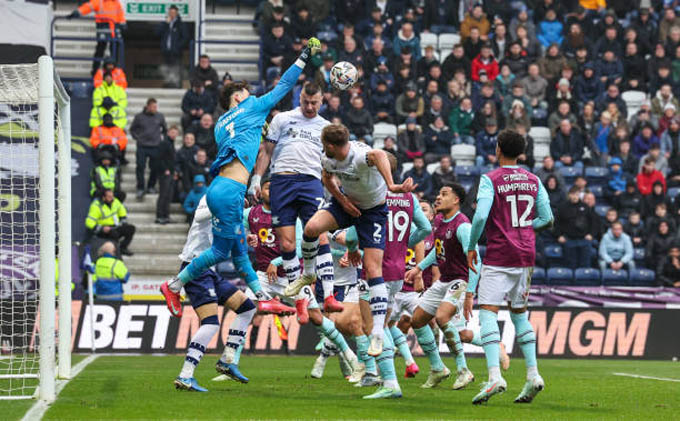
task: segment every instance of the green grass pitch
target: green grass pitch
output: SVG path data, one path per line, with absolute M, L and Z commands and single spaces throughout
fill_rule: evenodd
M 202 394 L 175 390 L 172 382 L 183 362 L 183 356 L 103 356 L 96 360 L 68 384 L 45 415 L 45 419 L 338 419 L 629 419 L 680 419 L 680 384 L 673 382 L 614 376 L 616 372 L 680 379 L 680 364 L 671 362 L 579 360 L 539 360 L 539 368 L 546 382 L 546 388 L 531 405 L 519 405 L 512 402 L 523 386 L 525 373 L 524 360 L 514 359 L 509 371 L 504 374 L 508 384 L 508 391 L 482 406 L 473 406 L 470 402 L 486 375 L 484 359 L 470 357 L 469 365 L 477 377 L 472 387 L 462 391 L 451 391 L 452 378 L 435 390 L 423 390 L 418 387 L 425 381 L 429 363 L 423 358 L 417 359 L 422 371 L 415 379 L 403 379 L 404 361 L 398 357 L 396 364 L 404 397 L 399 400 L 365 401 L 360 398 L 374 390 L 354 388 L 341 377 L 336 358 L 329 360 L 324 378 L 319 380 L 308 377 L 315 357 L 309 356 L 243 356 L 241 363 L 242 370 L 252 381 L 245 385 L 230 381 L 213 383 L 215 355 L 206 355 L 196 373 L 197 380 L 211 392 Z M 10 402 L 9 419 L 19 419 L 23 414 L 22 410 L 12 411 Z M 448 356 L 445 361 L 450 368 L 456 367 L 454 361 Z

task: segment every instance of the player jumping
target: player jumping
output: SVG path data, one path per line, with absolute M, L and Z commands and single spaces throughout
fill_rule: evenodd
M 323 102 L 322 92 L 319 86 L 312 82 L 307 82 L 300 93 L 300 106 L 290 111 L 277 114 L 272 120 L 266 137 L 267 141 L 260 147 L 260 151 L 248 193 L 258 196 L 261 177 L 265 172 L 271 160 L 271 194 L 273 225 L 281 244 L 284 269 L 289 282 L 295 282 L 300 274 L 300 267 L 295 248 L 295 225 L 298 218 L 305 224 L 314 214 L 323 200 L 324 192 L 321 180 L 321 162 L 322 146 L 320 137 L 322 129 L 330 123 L 317 114 Z M 323 307 L 326 312 L 342 311 L 342 305 L 335 298 L 333 292 L 334 277 L 333 262 L 327 236 L 322 234 L 316 261 L 316 266 L 323 288 Z M 307 315 L 305 302 L 301 299 L 296 302 L 300 323 L 306 323 Z
M 213 216 L 212 223 L 214 237 L 212 246 L 189 264 L 178 275 L 162 285 L 161 289 L 171 313 L 176 316 L 181 316 L 180 289 L 211 266 L 227 259 L 231 255 L 235 267 L 250 287 L 260 298 L 258 306 L 263 310 L 278 312 L 282 304 L 268 297 L 263 293 L 256 274 L 249 260 L 242 221 L 245 195 L 249 176 L 254 166 L 259 147 L 263 124 L 270 111 L 294 86 L 308 61 L 320 48 L 320 41 L 315 38 L 310 38 L 307 45 L 296 61 L 283 75 L 273 90 L 260 97 L 250 96 L 247 82 L 235 82 L 226 85 L 221 94 L 221 104 L 228 111 L 220 117 L 215 127 L 215 137 L 218 147 L 218 156 L 211 168 L 211 173 L 216 176 L 207 191 L 207 202 Z
M 535 263 L 535 232 L 550 227 L 554 221 L 547 192 L 537 176 L 517 166 L 517 157 L 524 153 L 526 146 L 525 138 L 512 130 L 504 130 L 498 137 L 496 152 L 500 168 L 481 176 L 477 200 L 477 206 L 472 225 L 468 247 L 468 265 L 471 271 L 477 272 L 477 243 L 486 225 L 487 250 L 482 266 L 478 292 L 479 316 L 481 327 L 481 338 L 489 372 L 488 381 L 473 399 L 472 404 L 484 403 L 496 394 L 504 392 L 508 386 L 502 377 L 499 369 L 500 335 L 497 319 L 498 308 L 507 302 L 511 312 L 511 320 L 515 327 L 517 340 L 525 359 L 527 370 L 527 381 L 514 403 L 529 403 L 544 387 L 544 382 L 537 369 L 535 342 L 536 337 L 526 313 L 532 273 Z M 467 291 L 464 306 L 465 317 L 469 320 L 472 311 L 474 294 L 477 289 L 476 279 L 471 278 Z

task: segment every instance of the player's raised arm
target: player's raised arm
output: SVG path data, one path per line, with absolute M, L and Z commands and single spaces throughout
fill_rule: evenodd
M 256 107 L 267 112 L 277 104 L 294 86 L 310 58 L 320 50 L 321 46 L 320 41 L 313 37 L 308 40 L 307 46 L 302 51 L 298 59 L 286 71 L 282 76 L 276 86 L 268 93 L 257 98 Z
M 409 176 L 402 184 L 395 184 L 392 177 L 391 166 L 390 161 L 386 152 L 378 149 L 372 149 L 366 153 L 366 164 L 369 166 L 375 166 L 385 181 L 389 190 L 395 193 L 408 193 L 413 191 L 417 186 Z
M 413 247 L 422 242 L 432 231 L 432 227 L 427 217 L 423 211 L 415 194 L 412 193 L 414 204 L 413 222 L 411 232 L 409 238 L 409 247 Z

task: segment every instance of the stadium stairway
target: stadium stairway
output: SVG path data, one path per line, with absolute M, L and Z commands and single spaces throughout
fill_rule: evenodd
M 202 51 L 211 57 L 212 65 L 217 71 L 220 79 L 228 70 L 234 80 L 258 81 L 258 77 L 259 37 L 256 31 L 251 25 L 253 14 L 250 10 L 242 11 L 240 15 L 233 13 L 207 14 L 204 29 L 204 38 L 208 43 L 203 44 Z M 211 41 L 219 41 L 219 43 L 211 43 Z
M 55 59 L 55 66 L 59 74 L 63 78 L 89 78 L 92 64 L 91 60 L 95 47 L 96 41 L 86 41 L 54 40 L 54 56 L 64 56 L 82 58 L 82 60 L 71 60 Z M 89 37 L 94 38 L 96 34 L 93 20 L 79 19 L 71 20 L 56 20 L 54 31 L 55 36 L 62 37 Z M 54 16 L 66 16 L 78 5 L 74 4 L 63 5 L 59 4 L 58 9 L 54 12 Z

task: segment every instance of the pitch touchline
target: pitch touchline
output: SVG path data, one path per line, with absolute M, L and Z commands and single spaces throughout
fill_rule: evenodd
M 667 378 L 648 376 L 640 375 L 625 373 L 612 373 L 613 375 L 620 376 L 636 378 L 655 380 L 663 381 L 676 382 L 680 382 L 680 379 Z

